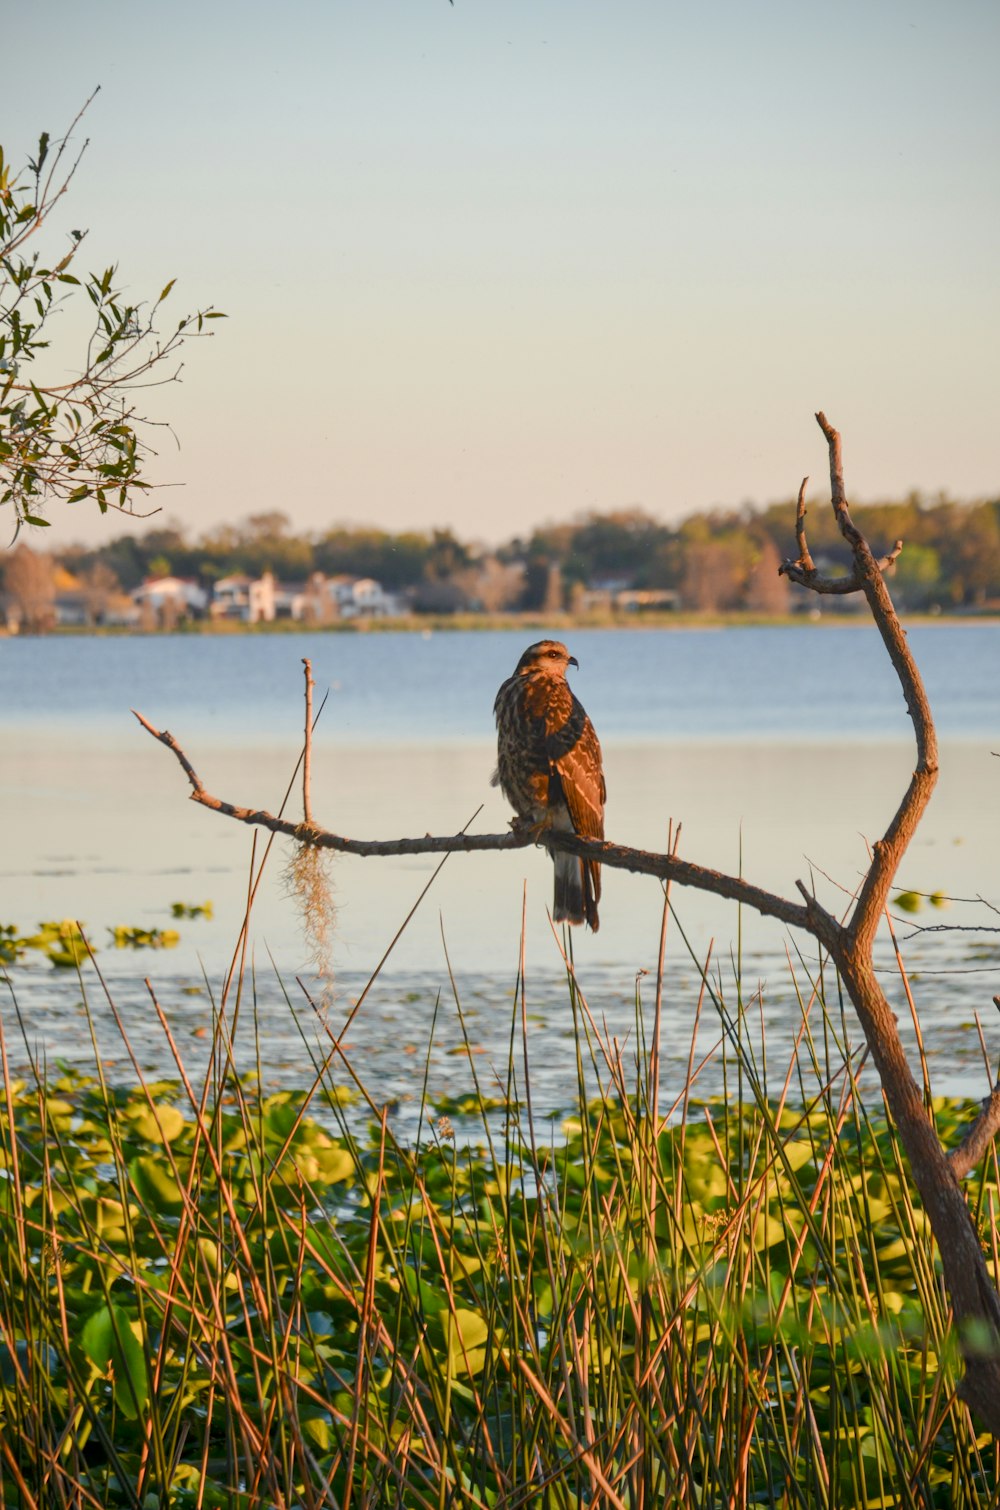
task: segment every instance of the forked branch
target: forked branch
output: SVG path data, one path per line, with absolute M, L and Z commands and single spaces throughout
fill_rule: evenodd
M 804 521 L 806 512 L 803 503 L 803 492 L 809 478 L 803 478 L 798 501 L 796 532 L 799 548 L 798 559 L 784 561 L 779 568 L 779 575 L 787 575 L 791 581 L 821 595 L 847 595 L 864 591 L 864 583 L 855 570 L 842 577 L 826 577 L 815 566 L 806 541 Z M 902 541 L 897 540 L 891 552 L 875 561 L 878 570 L 883 573 L 894 564 L 903 547 Z

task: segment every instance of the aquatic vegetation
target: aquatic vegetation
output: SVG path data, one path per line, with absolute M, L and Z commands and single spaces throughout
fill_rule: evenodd
M 176 930 L 168 929 L 117 926 L 110 930 L 115 949 L 135 949 L 150 948 L 159 949 L 176 947 L 180 940 L 180 934 Z
M 0 925 L 0 964 L 8 965 L 23 961 L 30 950 L 48 959 L 51 964 L 59 968 L 76 969 L 88 956 L 88 943 L 78 922 L 71 919 L 41 922 L 33 934 L 22 934 L 16 924 Z
M 0 1119 L 0 1485 L 11 1504 L 251 1506 L 915 1505 L 983 1506 L 997 1503 L 998 1451 L 954 1397 L 961 1366 L 928 1222 L 912 1194 L 898 1141 L 880 1111 L 866 1108 L 840 1022 L 812 1007 L 784 1078 L 769 1092 L 742 1015 L 725 1018 L 730 1096 L 695 1104 L 692 1085 L 666 1118 L 647 1102 L 645 1079 L 597 1029 L 572 990 L 581 1096 L 562 1118 L 537 1126 L 531 1115 L 530 1064 L 512 1047 L 507 1097 L 483 1097 L 471 1059 L 468 1091 L 425 1106 L 418 1136 L 404 1144 L 335 1044 L 301 1091 L 273 1093 L 226 1067 L 231 1023 L 220 1013 L 207 1083 L 193 1087 L 179 1059 L 177 1079 L 112 1086 L 99 1069 L 6 1081 Z M 993 1152 L 971 1180 L 970 1204 L 990 1245 L 1000 1180 Z M 932 1111 L 943 1137 L 969 1120 L 964 1103 L 935 1100 Z M 603 1077 L 598 1097 L 584 1092 L 584 1064 Z
M 39 954 L 57 968 L 76 969 L 93 953 L 98 952 L 98 946 L 78 921 L 71 919 L 40 922 L 35 933 L 23 934 L 16 924 L 0 924 L 0 966 L 22 963 L 30 954 Z M 117 925 L 106 929 L 114 949 L 168 949 L 176 947 L 180 940 L 179 931 L 169 928 Z M 172 904 L 171 913 L 176 918 L 212 918 L 212 903 L 208 902 L 198 905 Z
M 213 903 L 209 900 L 199 904 L 190 904 L 182 902 L 175 902 L 171 904 L 171 915 L 177 919 L 192 919 L 203 918 L 207 920 L 212 920 L 214 913 Z
M 943 909 L 949 905 L 949 898 L 939 891 L 927 895 L 910 890 L 900 892 L 893 896 L 892 901 L 894 907 L 907 914 L 915 914 L 921 910 L 925 901 L 934 909 Z

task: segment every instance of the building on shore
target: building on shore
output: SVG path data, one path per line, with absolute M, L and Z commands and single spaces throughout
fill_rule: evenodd
M 277 616 L 277 585 L 271 572 L 267 571 L 255 579 L 243 574 L 235 574 L 219 579 L 214 583 L 209 612 L 211 619 L 222 619 L 248 623 L 273 622 Z
M 151 628 L 169 628 L 184 619 L 204 617 L 209 605 L 209 594 L 195 579 L 163 576 L 147 579 L 131 593 L 132 602 L 137 612 L 135 627 L 142 629 Z
M 321 624 L 345 620 L 371 620 L 399 616 L 400 606 L 394 595 L 386 592 L 381 583 L 372 578 L 351 576 L 344 574 L 329 577 L 317 572 L 311 575 L 304 587 L 301 617 L 306 621 Z

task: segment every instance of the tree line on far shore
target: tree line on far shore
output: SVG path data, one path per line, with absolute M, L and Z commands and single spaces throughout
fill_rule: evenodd
M 295 533 L 286 514 L 271 511 L 193 537 L 176 523 L 120 534 L 97 547 L 73 546 L 48 554 L 23 542 L 3 558 L 3 579 L 8 597 L 51 602 L 60 571 L 70 574 L 98 604 L 114 593 L 127 593 L 149 578 L 166 575 L 195 579 L 205 586 L 235 573 L 256 577 L 270 570 L 279 581 L 304 581 L 314 573 L 375 578 L 414 612 L 583 612 L 615 607 L 622 592 L 648 595 L 647 603 L 698 613 L 737 611 L 777 615 L 791 610 L 789 587 L 777 568 L 793 543 L 794 502 L 790 500 L 763 508 L 712 509 L 670 525 L 637 508 L 585 515 L 571 522 L 543 525 L 492 550 L 460 539 L 450 530 L 391 532 L 373 527 L 338 525 L 321 532 Z M 967 503 L 913 494 L 901 501 L 855 506 L 854 515 L 867 537 L 887 549 L 900 537 L 906 544 L 892 575 L 894 596 L 908 611 L 968 611 L 1000 605 L 1000 499 Z M 818 508 L 810 514 L 810 537 L 817 564 L 830 570 L 847 567 L 845 548 L 827 511 Z

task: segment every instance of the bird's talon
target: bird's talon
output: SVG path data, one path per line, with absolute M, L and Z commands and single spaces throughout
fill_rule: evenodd
M 550 826 L 547 819 L 537 820 L 521 815 L 516 815 L 509 820 L 512 831 L 518 834 L 529 834 L 536 838 Z

